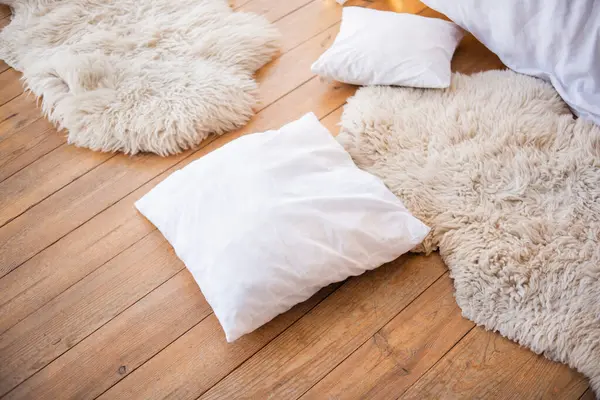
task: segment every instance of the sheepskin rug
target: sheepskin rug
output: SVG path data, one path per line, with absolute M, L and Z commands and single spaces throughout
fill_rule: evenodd
M 596 393 L 600 392 L 600 126 L 572 118 L 568 108 L 550 85 L 540 80 L 508 71 L 491 71 L 469 76 L 455 74 L 450 88 L 446 90 L 375 87 L 361 88 L 345 107 L 339 139 L 360 167 L 380 177 L 416 216 L 432 227 L 431 233 L 418 251 L 430 252 L 438 249 L 451 272 L 456 288 L 456 299 L 466 317 L 554 360 L 566 363 L 588 376 Z
M 22 72 L 27 88 L 42 99 L 43 112 L 55 124 L 68 130 L 68 142 L 79 146 L 102 151 L 121 151 L 126 153 L 153 152 L 162 155 L 174 154 L 195 146 L 211 133 L 221 134 L 244 125 L 253 114 L 257 89 L 253 73 L 272 58 L 277 51 L 279 33 L 263 17 L 248 13 L 233 13 L 225 0 L 0 0 L 14 9 L 11 22 L 0 34 L 0 59 Z

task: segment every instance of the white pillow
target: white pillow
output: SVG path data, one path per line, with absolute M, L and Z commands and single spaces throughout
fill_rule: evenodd
M 463 36 L 463 31 L 453 23 L 435 18 L 428 18 L 410 14 L 381 11 L 358 7 L 344 7 L 342 14 L 342 20 L 340 31 L 332 45 L 311 67 L 313 72 L 324 77 L 347 83 L 359 85 L 394 85 L 427 88 L 445 88 L 450 85 L 451 71 L 451 60 L 456 47 Z
M 236 140 L 175 172 L 137 202 L 136 207 L 161 231 L 192 274 L 221 324 L 229 342 L 256 329 L 276 316 L 308 298 L 324 286 L 377 267 L 398 257 L 420 243 L 430 230 L 409 213 L 403 205 L 378 178 L 357 168 L 347 153 L 311 113 L 277 130 L 249 135 Z
M 550 82 L 565 101 L 577 115 L 600 123 L 600 2 L 596 0 L 521 0 L 517 1 L 477 0 L 422 0 L 430 7 L 444 14 L 471 33 L 492 51 L 497 54 L 504 64 L 517 72 L 538 77 Z

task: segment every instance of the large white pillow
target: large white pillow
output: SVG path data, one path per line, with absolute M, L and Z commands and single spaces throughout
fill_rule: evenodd
M 453 23 L 435 18 L 428 18 L 416 15 L 375 10 L 359 7 L 344 7 L 340 31 L 331 47 L 312 65 L 312 71 L 321 76 L 343 82 L 358 85 L 394 85 L 427 88 L 445 88 L 450 85 L 451 69 L 451 60 L 454 52 L 463 35 L 463 31 Z
M 517 72 L 538 77 L 550 82 L 577 115 L 594 121 L 600 125 L 600 0 L 511 0 L 507 1 L 487 0 L 422 0 L 430 7 L 444 14 L 471 33 L 492 51 L 497 54 L 504 64 Z
M 232 341 L 254 330 L 294 305 L 307 299 L 321 288 L 329 284 L 377 267 L 398 257 L 420 243 L 430 230 L 412 215 L 378 178 L 357 168 L 347 153 L 311 113 L 277 130 L 242 137 L 175 172 L 137 202 L 136 207 L 161 231 L 192 274 L 225 331 L 227 340 Z

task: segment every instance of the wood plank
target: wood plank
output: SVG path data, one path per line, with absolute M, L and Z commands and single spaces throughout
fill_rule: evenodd
M 268 398 L 293 398 L 296 390 L 310 383 L 308 377 L 297 375 L 306 365 L 311 374 L 319 374 L 326 364 L 332 364 L 344 356 L 343 348 L 362 340 L 361 333 L 365 333 L 378 321 L 384 320 L 387 314 L 396 312 L 445 272 L 445 267 L 438 263 L 422 268 L 428 259 L 424 257 L 407 256 L 376 270 L 348 281 L 293 325 L 259 351 L 254 345 L 249 351 L 244 337 L 240 338 L 241 346 L 227 345 L 216 320 L 209 317 L 114 387 L 101 397 L 107 399 L 126 399 L 133 398 L 156 399 L 168 397 L 192 399 L 202 394 L 218 382 L 207 394 L 207 398 Z M 252 376 L 245 376 L 249 365 L 253 365 Z M 259 367 L 253 360 L 265 361 Z M 187 350 L 194 343 L 195 352 Z
M 210 308 L 199 291 L 196 283 L 188 272 L 184 271 L 166 282 L 110 322 L 104 329 L 97 331 L 11 392 L 5 399 L 48 399 L 71 398 L 94 398 L 131 372 L 149 358 L 147 354 L 155 354 L 212 312 Z M 178 262 L 174 255 L 167 260 L 170 264 Z
M 339 30 L 339 24 L 337 24 L 315 36 L 288 53 L 284 54 L 260 70 L 257 75 L 257 79 L 260 79 L 262 83 L 260 89 L 261 104 L 264 101 L 270 101 L 278 96 L 281 91 L 288 92 L 296 87 L 298 81 L 304 82 L 310 79 L 314 76 L 310 69 L 310 65 L 326 48 L 330 46 Z
M 343 106 L 340 106 L 335 110 L 322 119 L 321 122 L 330 132 L 334 137 L 338 135 L 341 127 L 340 125 L 341 118 L 343 111 Z
M 176 267 L 168 263 L 167 254 L 158 260 L 155 254 L 165 254 L 172 250 L 157 230 L 152 230 L 148 236 L 102 266 L 90 273 L 74 285 L 5 332 L 0 338 L 0 356 L 11 361 L 0 366 L 0 395 L 11 389 L 69 349 L 164 281 L 166 273 L 177 273 Z M 253 123 L 232 135 L 222 136 L 201 151 L 196 157 L 216 149 L 234 138 L 250 132 L 258 127 L 272 128 L 298 117 L 311 110 L 322 116 L 339 106 L 353 90 L 348 85 L 345 90 L 334 90 L 315 79 L 283 98 L 265 111 L 258 114 Z M 131 203 L 120 210 L 129 214 L 136 214 Z M 62 267 L 56 272 L 51 271 L 55 266 L 50 265 L 47 274 L 65 274 Z M 107 254 L 104 247 L 94 249 Z M 180 270 L 184 266 L 177 260 L 176 264 Z M 112 223 L 118 224 L 122 219 L 113 219 Z M 145 251 L 149 253 L 148 259 L 143 260 Z M 81 277 L 81 271 L 70 272 Z M 144 219 L 137 215 L 138 223 Z M 78 264 L 73 263 L 70 267 L 77 268 Z M 192 157 L 185 162 L 192 162 Z M 124 244 L 119 240 L 119 247 Z
M 133 203 L 163 179 L 170 173 L 175 171 L 175 167 L 146 184 L 75 230 L 4 277 L 0 281 L 0 335 L 80 280 L 154 230 L 154 226 L 135 212 Z
M 531 393 L 531 398 L 556 399 L 578 399 L 586 390 L 589 386 L 589 382 L 587 378 L 575 370 L 570 368 L 566 365 L 551 361 L 542 356 L 536 355 L 502 391 L 503 392 L 501 396 L 505 398 L 507 394 L 512 393 L 512 386 L 527 388 L 526 393 Z M 520 347 L 515 343 L 512 343 L 513 347 L 528 351 L 527 349 Z
M 53 193 L 104 162 L 114 155 L 110 153 L 93 152 L 85 149 L 63 144 L 54 151 L 50 152 L 4 181 L 0 182 L 0 227 L 12 219 L 21 214 Z
M 190 152 L 164 159 L 153 155 L 138 155 L 133 157 L 117 155 L 89 173 L 82 176 L 71 184 L 58 191 L 9 223 L 0 228 L 0 277 L 4 275 L 53 242 L 88 220 L 98 213 L 181 160 Z M 271 72 L 263 77 L 259 74 L 258 79 L 263 83 L 260 88 L 262 108 L 272 103 L 295 87 L 303 83 L 312 76 L 309 67 L 312 61 L 303 55 L 307 52 L 314 54 L 314 48 L 320 45 L 322 37 L 316 36 L 301 46 L 291 50 L 286 60 L 296 59 L 296 62 L 286 61 L 282 64 L 289 68 L 285 84 L 273 85 L 271 80 L 281 80 L 281 75 Z M 23 185 L 32 188 L 47 181 L 44 176 L 37 176 L 35 181 L 30 181 Z M 43 189 L 46 193 L 51 191 L 52 187 Z M 61 147 L 55 151 L 64 151 Z
M 26 394 L 39 393 L 44 393 L 44 389 L 45 390 L 50 390 L 50 393 L 56 393 L 61 391 L 56 387 L 51 386 L 53 379 L 57 379 L 63 387 L 67 387 L 68 393 L 74 393 L 78 394 L 89 393 L 98 393 L 98 387 L 94 384 L 90 383 L 94 380 L 92 375 L 87 375 L 83 374 L 82 376 L 81 385 L 79 382 L 75 382 L 72 378 L 77 376 L 76 370 L 78 365 L 75 358 L 71 359 L 72 363 L 68 363 L 69 358 L 65 358 L 66 359 L 62 360 L 66 362 L 63 364 L 56 364 L 64 366 L 57 369 L 51 369 L 55 367 L 49 366 L 49 375 L 45 375 L 49 378 L 42 384 L 40 383 L 41 381 L 36 380 L 36 377 L 41 374 L 43 375 L 45 370 L 40 371 L 39 374 L 35 375 L 29 380 L 20 387 L 11 393 L 9 397 L 16 393 L 17 394 L 22 393 Z M 103 364 L 106 369 L 99 369 L 97 373 L 105 374 L 103 373 L 110 374 L 115 374 L 114 369 L 116 369 L 113 364 L 115 363 L 110 360 L 114 360 L 115 356 L 116 358 L 117 353 L 113 353 L 111 359 L 107 358 L 102 360 L 107 362 Z M 141 360 L 146 356 L 140 356 L 141 353 L 135 353 L 138 355 L 133 356 L 133 362 L 132 360 L 131 365 L 136 365 L 136 363 L 141 363 Z M 150 352 L 154 352 L 161 346 L 166 342 L 160 340 L 160 345 L 156 345 L 152 344 L 150 347 Z M 85 357 L 89 354 L 87 350 L 81 353 L 77 353 L 75 350 L 77 347 L 72 350 L 76 352 L 74 353 L 79 354 L 85 360 L 91 360 Z M 217 330 L 210 329 L 205 333 L 210 336 Z M 28 386 L 28 382 L 37 382 L 41 385 Z M 170 318 L 176 317 L 175 315 L 161 314 L 161 318 L 162 316 Z M 100 352 L 104 349 L 101 347 L 96 346 L 94 351 Z M 137 340 L 142 341 L 144 340 L 144 336 L 142 334 Z M 173 335 L 172 331 L 168 331 L 165 335 Z M 108 346 L 109 343 L 113 343 L 110 341 L 106 341 L 104 346 Z M 108 378 L 107 382 L 111 382 L 111 379 L 115 379 L 112 376 Z M 99 256 L 98 252 L 98 248 L 95 249 L 96 256 Z M 62 257 L 57 256 L 57 261 L 60 262 Z M 105 332 L 103 328 L 96 332 Z M 126 312 L 134 308 L 137 304 L 126 311 Z M 98 220 L 98 226 L 100 226 L 101 220 Z M 117 340 L 119 336 L 114 336 L 115 340 Z M 188 343 L 189 344 L 195 343 L 190 340 Z M 129 369 L 130 368 L 126 368 L 126 372 L 129 373 Z M 63 359 L 61 356 L 56 362 Z M 92 366 L 88 364 L 88 368 L 92 368 Z M 22 387 L 24 387 L 23 391 L 19 390 Z M 235 368 L 230 366 L 234 364 L 230 364 L 229 368 Z M 88 338 L 83 342 L 87 343 Z M 112 321 L 108 324 L 112 326 Z M 32 387 L 36 390 L 31 391 Z M 130 365 L 130 363 L 127 363 L 127 367 Z M 95 337 L 96 333 L 91 336 Z M 150 343 L 154 343 L 151 339 Z M 120 375 L 117 379 L 121 379 Z M 70 367 L 63 367 L 67 365 Z M 50 364 L 54 366 L 54 363 Z M 55 371 L 59 371 L 60 369 L 60 373 Z M 105 372 L 99 372 L 103 370 Z M 63 381 L 62 378 L 66 378 Z M 39 388 L 45 388 L 42 390 Z M 341 108 L 339 112 L 341 113 Z M 56 263 L 52 265 L 57 265 Z M 99 337 L 104 337 L 103 335 Z M 64 355 L 67 356 L 68 353 Z M 52 372 L 53 370 L 56 374 Z M 54 392 L 52 390 L 57 390 Z M 116 228 L 120 229 L 121 227 Z M 235 365 L 239 365 L 239 363 Z M 123 349 L 123 347 L 120 348 Z
M 23 87 L 20 79 L 22 75 L 21 73 L 13 69 L 8 69 L 1 73 L 0 74 L 0 106 L 6 103 L 23 93 Z
M 577 398 L 587 389 L 587 380 L 580 374 L 561 364 L 553 362 L 522 347 L 494 332 L 486 331 L 480 327 L 476 327 L 404 394 L 403 399 L 444 398 L 479 398 L 492 399 L 519 398 L 525 399 L 536 398 Z
M 195 381 L 201 386 L 207 386 L 216 382 L 253 354 L 312 309 L 337 288 L 341 284 L 332 284 L 320 291 L 305 302 L 298 304 L 289 311 L 280 315 L 254 332 L 244 336 L 233 343 L 226 343 L 224 335 L 216 317 L 212 314 L 193 328 L 163 351 L 159 353 L 147 363 L 141 366 L 139 370 L 134 372 L 134 377 L 143 376 L 149 372 L 156 372 L 150 368 L 155 365 L 163 365 L 164 370 L 168 370 L 168 383 L 173 391 L 169 394 L 177 398 L 193 398 L 194 394 L 189 389 L 181 390 L 175 378 L 175 374 L 179 375 L 179 381 Z M 123 385 L 117 384 L 98 399 L 137 398 L 160 398 L 147 387 L 143 388 L 135 384 L 135 380 L 125 378 L 127 383 Z M 133 387 L 129 386 L 133 382 Z M 190 352 L 191 347 L 194 351 Z
M 288 0 L 284 2 L 279 1 L 274 3 L 272 0 L 253 0 L 235 7 L 236 11 L 243 12 L 250 12 L 261 15 L 271 22 L 276 21 L 292 13 L 301 7 L 302 7 L 316 0 Z M 282 37 L 285 38 L 286 34 L 282 33 Z
M 304 42 L 306 33 L 310 38 L 326 30 L 341 20 L 341 16 L 342 8 L 333 0 L 314 0 L 303 7 L 302 7 L 278 21 L 277 27 L 282 34 L 281 47 L 282 45 L 282 52 L 292 49 Z M 365 0 L 361 3 L 368 3 Z M 319 18 L 314 17 L 319 14 Z
M 175 340 L 182 334 L 210 315 L 214 329 L 204 340 L 216 342 L 202 351 L 214 352 L 218 350 L 233 354 L 242 346 L 247 351 L 267 342 L 309 310 L 338 286 L 332 285 L 322 290 L 310 299 L 298 305 L 291 310 L 232 346 L 224 343 L 222 331 L 191 275 L 186 269 L 178 274 L 75 347 L 18 387 L 8 395 L 6 399 L 23 399 L 94 398 L 128 375 L 150 358 Z M 191 347 L 195 349 L 202 349 L 201 343 L 186 343 L 186 352 Z M 213 363 L 211 370 L 216 369 Z
M 0 182 L 6 179 L 50 152 L 66 142 L 65 132 L 57 132 L 45 118 L 41 118 L 25 128 L 19 131 L 17 135 L 12 135 L 6 139 L 0 142 Z
M 16 133 L 27 127 L 41 118 L 41 112 L 37 107 L 35 98 L 32 94 L 24 93 L 0 107 L 0 143 Z
M 337 23 L 341 21 L 341 17 L 342 7 L 334 0 L 314 0 L 295 12 L 278 21 L 277 27 L 283 34 L 282 51 L 293 48 L 303 42 L 299 34 L 309 29 L 315 34 L 319 33 Z M 396 12 L 418 13 L 426 8 L 424 4 L 417 0 L 407 0 L 400 2 L 384 1 L 362 0 L 351 0 L 345 3 L 345 6 L 355 6 L 398 11 Z M 314 16 L 315 10 L 319 10 L 319 18 L 315 20 Z
M 473 323 L 463 318 L 460 310 L 453 297 L 454 286 L 447 272 L 404 310 L 366 342 L 355 352 L 340 364 L 322 380 L 305 394 L 301 399 L 323 399 L 327 398 L 344 399 L 364 398 L 369 399 L 384 399 L 397 398 L 415 382 L 474 327 Z
M 176 259 L 171 248 L 158 231 L 154 231 L 135 246 L 130 248 L 89 275 L 78 284 L 70 288 L 0 336 L 0 357 L 4 360 L 0 365 L 0 397 L 19 384 L 135 302 L 181 270 L 183 266 L 180 262 L 174 263 L 168 260 Z
M 139 155 L 131 157 L 120 155 L 110 159 L 99 167 L 58 191 L 26 212 L 0 228 L 0 276 L 3 276 L 54 242 L 70 232 L 156 176 L 189 155 L 188 152 L 168 158 L 162 158 L 152 155 Z
M 281 53 L 286 53 L 335 24 L 341 20 L 341 7 L 333 0 L 292 0 L 278 3 L 274 5 L 271 0 L 255 0 L 241 6 L 238 11 L 251 12 L 261 14 L 275 25 L 281 34 Z M 352 4 L 363 6 L 372 6 L 373 2 L 368 0 L 352 0 Z
M 216 399 L 244 397 L 255 398 L 296 398 L 303 394 L 386 324 L 447 271 L 438 256 L 428 257 L 409 253 L 396 262 L 379 268 L 352 279 L 313 310 L 203 395 L 202 399 Z M 153 386 L 155 393 L 163 393 L 162 381 Z M 151 383 L 138 377 L 146 386 Z M 196 384 L 186 382 L 184 387 Z

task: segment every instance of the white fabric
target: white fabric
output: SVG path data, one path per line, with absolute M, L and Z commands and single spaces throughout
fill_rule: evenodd
M 451 74 L 451 60 L 456 47 L 463 36 L 462 30 L 452 22 L 409 14 L 381 11 L 358 7 L 344 7 L 340 31 L 333 44 L 312 66 L 312 71 L 321 76 L 343 82 L 358 85 L 393 85 L 432 88 L 444 88 L 449 86 Z
M 245 136 L 175 172 L 136 203 L 136 207 L 162 232 L 195 278 L 208 302 L 212 307 L 230 342 L 254 330 L 294 305 L 307 299 L 321 288 L 329 284 L 377 267 L 396 258 L 421 242 L 430 230 L 409 213 L 403 205 L 378 178 L 357 168 L 347 153 L 311 113 L 277 130 Z
M 506 66 L 518 72 L 538 77 L 550 82 L 576 114 L 600 124 L 600 0 L 521 0 L 517 1 L 475 0 L 422 0 L 430 7 L 444 14 L 471 33 L 491 50 L 497 54 Z

